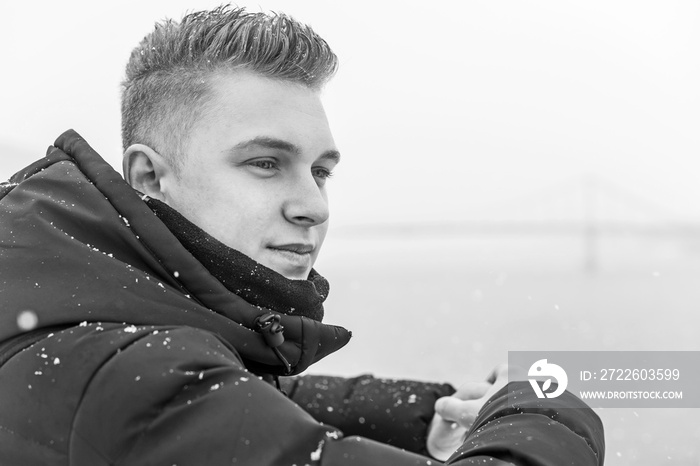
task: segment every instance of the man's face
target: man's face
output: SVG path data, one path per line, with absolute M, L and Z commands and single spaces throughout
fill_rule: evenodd
M 172 176 L 162 180 L 161 189 L 167 203 L 215 238 L 290 279 L 306 279 L 322 245 L 327 231 L 329 211 L 325 184 L 339 157 L 318 93 L 300 85 L 272 80 L 247 71 L 215 76 L 212 85 L 213 96 L 202 118 L 196 122 L 189 137 L 185 158 L 178 177 Z

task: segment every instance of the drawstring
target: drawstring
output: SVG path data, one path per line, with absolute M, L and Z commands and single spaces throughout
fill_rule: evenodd
M 278 348 L 284 341 L 284 336 L 283 334 L 284 328 L 281 324 L 281 315 L 270 312 L 257 317 L 255 321 L 257 329 L 262 335 L 266 343 L 275 353 L 278 358 L 283 364 L 285 367 L 285 375 L 289 375 L 292 371 L 291 365 L 280 351 Z M 276 378 L 278 389 L 279 387 L 279 382 Z

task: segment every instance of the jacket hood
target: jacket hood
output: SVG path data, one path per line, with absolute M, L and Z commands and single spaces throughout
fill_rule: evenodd
M 76 132 L 69 130 L 58 138 L 45 157 L 17 173 L 0 190 L 0 342 L 24 332 L 18 323 L 19 316 L 29 310 L 39 319 L 36 328 L 76 325 L 84 321 L 126 323 L 140 325 L 185 325 L 216 333 L 236 350 L 252 371 L 284 375 L 286 368 L 261 334 L 255 331 L 255 319 L 269 310 L 252 305 L 227 289 L 185 248 L 131 187 Z M 313 363 L 345 345 L 350 340 L 350 332 L 341 327 L 328 325 L 300 316 L 281 315 L 285 340 L 278 349 L 291 365 L 293 375 L 301 372 Z

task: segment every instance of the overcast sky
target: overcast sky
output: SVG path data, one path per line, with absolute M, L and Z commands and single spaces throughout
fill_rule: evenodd
M 514 204 L 516 200 L 541 191 L 563 196 L 590 173 L 614 183 L 679 218 L 700 220 L 700 2 L 691 0 L 573 1 L 476 0 L 444 2 L 310 1 L 271 1 L 239 2 L 253 10 L 281 10 L 312 26 L 329 42 L 341 59 L 340 73 L 325 91 L 326 108 L 343 160 L 330 184 L 333 222 L 338 225 L 388 221 L 468 220 Z M 44 154 L 45 148 L 65 129 L 74 128 L 113 165 L 120 167 L 119 83 L 130 51 L 159 19 L 214 6 L 220 2 L 195 0 L 94 2 L 38 0 L 24 6 L 16 1 L 4 6 L 2 40 L 0 171 L 2 179 Z

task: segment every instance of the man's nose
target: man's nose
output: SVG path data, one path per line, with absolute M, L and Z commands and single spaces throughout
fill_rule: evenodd
M 308 175 L 299 177 L 289 186 L 285 202 L 283 206 L 283 214 L 288 221 L 302 226 L 312 226 L 321 224 L 328 220 L 329 214 L 328 202 L 324 191 L 318 185 L 314 177 L 309 174 Z

